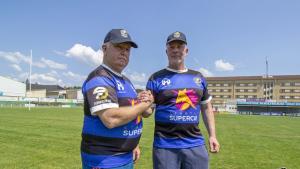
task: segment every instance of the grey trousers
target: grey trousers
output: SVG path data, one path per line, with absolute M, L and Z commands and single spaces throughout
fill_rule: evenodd
M 201 145 L 203 146 L 199 146 L 190 148 L 181 149 L 167 148 L 160 148 L 154 147 L 153 150 L 153 168 L 156 169 L 208 169 L 209 158 L 208 155 L 205 145 Z

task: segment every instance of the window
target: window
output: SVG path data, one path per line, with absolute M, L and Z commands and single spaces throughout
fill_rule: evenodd
M 220 85 L 221 84 L 217 84 L 215 85 L 219 87 Z
M 248 86 L 257 86 L 257 84 L 255 83 L 252 83 L 248 84 Z
M 240 86 L 244 86 L 246 85 L 242 83 L 240 84 L 238 85 Z
M 224 89 L 223 92 L 228 92 L 228 89 Z
M 208 86 L 212 86 L 214 85 L 209 83 Z
M 290 90 L 289 89 L 285 89 L 284 92 L 286 93 L 290 93 Z
M 300 86 L 300 82 L 295 82 L 294 85 L 296 86 Z
M 216 92 L 220 92 L 220 89 L 216 89 Z

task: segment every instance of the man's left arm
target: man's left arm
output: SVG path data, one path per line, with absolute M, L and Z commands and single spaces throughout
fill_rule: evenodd
M 213 111 L 212 106 L 210 102 L 208 102 L 201 105 L 201 112 L 203 119 L 205 125 L 209 135 L 209 142 L 210 152 L 215 153 L 219 152 L 220 146 L 216 136 L 215 125 L 215 120 Z
M 133 160 L 135 164 L 140 158 L 141 152 L 138 144 L 135 149 L 133 151 Z

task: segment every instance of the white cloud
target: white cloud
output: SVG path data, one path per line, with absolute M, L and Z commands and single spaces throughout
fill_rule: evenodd
M 142 83 L 147 81 L 147 78 L 145 73 L 131 72 L 127 72 L 125 73 L 128 78 L 132 81 L 134 82 L 138 82 Z
M 86 76 L 71 72 L 72 71 L 68 71 L 68 72 L 63 73 L 64 77 L 64 79 L 68 79 L 69 82 L 72 82 L 73 85 L 79 85 L 79 86 L 83 84 L 83 83 L 86 78 Z
M 52 76 L 59 77 L 59 73 L 58 75 L 57 71 L 53 70 L 51 70 L 48 74 Z
M 30 60 L 29 57 L 27 57 L 21 53 L 19 52 L 6 52 L 0 51 L 0 58 L 3 58 L 12 63 L 18 64 L 18 63 L 22 62 L 22 61 L 27 63 L 28 62 L 29 64 Z
M 18 75 L 18 79 L 21 81 L 26 81 L 24 80 L 29 79 L 29 73 L 27 72 L 23 72 L 25 73 L 21 73 Z
M 200 68 L 199 70 L 205 77 L 209 77 L 214 76 L 213 73 L 208 70 L 204 68 Z
M 15 70 L 19 72 L 23 71 L 22 70 L 20 66 L 16 64 L 11 64 L 10 67 L 11 67 Z
M 123 74 L 129 78 L 133 84 L 136 89 L 145 89 L 147 80 L 148 80 L 147 77 L 148 76 L 144 73 L 140 73 L 133 71 L 128 70 L 128 71 L 123 72 Z
M 78 86 L 82 85 L 83 81 L 85 80 L 86 76 L 85 76 L 68 71 L 63 73 L 58 73 L 58 72 L 54 70 L 50 70 L 49 72 L 45 73 L 35 73 L 31 75 L 31 79 L 32 83 L 47 84 L 55 85 L 57 84 L 61 86 L 72 86 L 76 85 Z M 20 74 L 19 75 L 18 77 L 19 81 L 24 81 L 27 79 L 29 79 L 29 74 L 28 72 L 25 72 Z
M 38 62 L 32 62 L 32 66 L 38 67 L 41 68 L 46 68 L 46 65 L 44 63 Z M 27 63 L 30 64 L 30 61 Z
M 63 63 L 59 63 L 45 57 L 40 58 L 33 58 L 37 60 L 32 63 L 33 67 L 43 68 L 42 71 L 38 69 L 33 69 L 31 77 L 32 83 L 47 84 L 56 84 L 63 85 L 68 84 L 77 85 L 81 85 L 84 80 L 85 80 L 86 76 L 74 73 L 68 70 L 68 65 Z M 3 61 L 3 60 L 7 63 L 7 68 L 10 67 L 14 69 L 13 73 L 15 77 L 20 81 L 24 81 L 29 78 L 29 73 L 30 56 L 25 55 L 20 52 L 8 52 L 0 51 L 0 60 Z M 77 58 L 86 59 L 86 62 L 92 65 L 100 64 L 102 61 L 102 51 L 95 52 L 92 48 L 81 45 L 81 46 L 77 44 L 73 46 L 73 48 L 69 50 L 69 57 L 74 57 L 75 54 Z M 96 54 L 99 57 L 97 62 L 95 58 Z M 59 71 L 64 70 L 65 73 Z M 80 53 L 83 54 L 81 58 Z M 101 53 L 101 57 L 100 57 L 99 53 Z M 101 58 L 101 62 L 100 59 Z
M 57 84 L 55 83 L 59 80 L 57 79 L 56 78 L 51 76 L 47 74 L 40 74 L 36 73 L 31 75 L 31 80 L 39 83 L 43 83 L 44 82 L 48 83 Z
M 3 58 L 8 61 L 15 64 L 19 64 L 23 62 L 27 64 L 30 64 L 30 58 L 29 56 L 25 56 L 25 55 L 19 52 L 6 52 L 0 51 L 0 58 Z M 39 62 L 33 62 L 32 65 L 33 66 L 41 68 L 45 68 L 47 66 L 43 63 Z
M 82 80 L 85 79 L 85 76 L 71 72 L 72 71 L 67 71 L 69 72 L 63 73 L 64 76 L 78 80 Z
M 103 57 L 103 52 L 99 49 L 98 51 L 94 51 L 91 47 L 82 45 L 83 44 L 75 44 L 71 49 L 67 50 L 66 55 L 66 56 L 71 58 L 75 58 L 89 64 L 89 65 L 96 66 L 100 65 L 102 63 Z
M 48 66 L 50 68 L 57 69 L 66 70 L 67 69 L 67 65 L 65 64 L 58 63 L 54 61 L 48 59 L 42 58 L 41 57 L 41 62 Z
M 215 64 L 216 70 L 221 71 L 233 71 L 235 69 L 234 65 L 233 65 L 228 62 L 226 62 L 221 59 L 217 60 L 216 59 Z
M 145 90 L 146 86 L 145 85 L 135 84 L 134 85 L 135 89 L 140 89 Z
M 60 51 L 54 50 L 53 52 L 58 55 L 64 56 L 65 54 L 65 53 Z
M 33 73 L 31 76 L 31 83 L 46 84 L 56 85 L 57 84 L 63 86 L 65 86 L 64 82 L 60 79 L 59 75 L 54 71 L 53 70 L 47 73 Z M 18 79 L 21 81 L 26 81 L 24 80 L 29 79 L 29 74 L 30 73 L 27 72 L 19 74 Z
M 13 63 L 14 64 L 21 64 L 22 62 L 28 64 L 29 66 L 30 62 L 30 56 L 26 56 L 23 54 L 19 52 L 6 52 L 0 51 L 0 58 L 3 58 L 9 62 Z M 45 68 L 47 67 L 55 69 L 65 70 L 67 69 L 67 65 L 65 64 L 59 63 L 48 59 L 42 58 L 41 57 L 40 61 L 34 61 L 32 62 L 32 66 L 40 68 Z M 17 69 L 15 65 L 14 67 L 16 69 Z

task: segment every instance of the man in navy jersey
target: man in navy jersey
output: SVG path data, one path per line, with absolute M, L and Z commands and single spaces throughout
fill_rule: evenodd
M 218 153 L 220 146 L 216 138 L 214 114 L 213 115 L 212 106 L 210 102 L 212 97 L 208 93 L 206 80 L 200 72 L 187 69 L 184 62 L 188 52 L 186 37 L 182 32 L 175 32 L 168 36 L 166 44 L 166 51 L 169 63 L 168 67 L 153 74 L 149 79 L 146 88 L 151 91 L 154 97 L 155 109 L 155 127 L 153 149 L 153 167 L 156 169 L 207 169 L 209 160 L 204 138 L 198 126 L 200 121 L 200 113 L 209 135 L 209 147 L 211 152 Z
M 137 94 L 134 87 L 128 78 L 121 74 L 123 69 L 128 65 L 130 52 L 131 47 L 137 48 L 136 43 L 132 41 L 130 36 L 125 29 L 112 29 L 106 36 L 102 45 L 103 57 L 103 63 L 89 74 L 82 87 L 82 91 L 84 96 L 84 120 L 82 132 L 81 152 L 82 164 L 82 168 L 87 169 L 98 169 L 102 168 L 119 169 L 133 169 L 133 162 L 139 159 L 140 153 L 138 144 L 142 131 L 142 121 L 141 117 L 145 114 L 149 117 L 149 109 L 153 101 L 153 97 L 150 92 L 144 91 L 143 96 L 138 99 Z

